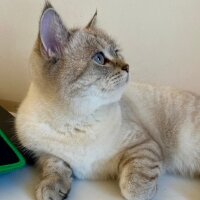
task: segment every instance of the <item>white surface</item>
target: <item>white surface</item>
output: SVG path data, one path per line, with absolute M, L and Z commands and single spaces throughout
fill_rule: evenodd
M 133 79 L 139 79 L 146 82 L 173 86 L 194 91 L 200 94 L 200 80 L 199 76 L 200 72 L 200 58 L 199 54 L 200 50 L 200 0 L 194 0 L 108 0 L 51 0 L 52 3 L 63 18 L 65 24 L 71 27 L 80 25 L 82 26 L 86 24 L 94 13 L 97 7 L 98 11 L 98 24 L 116 39 L 122 47 L 124 55 L 130 65 L 134 75 Z M 0 99 L 6 99 L 16 101 L 20 101 L 25 95 L 29 82 L 29 78 L 28 59 L 38 31 L 38 22 L 44 2 L 44 0 L 0 0 Z
M 19 171 L 8 174 L 0 175 L 0 200 L 34 200 L 34 187 L 38 182 L 38 175 L 34 169 L 27 167 Z M 195 180 L 167 175 L 161 178 L 159 182 L 159 186 L 158 192 L 154 200 L 200 200 L 200 180 Z M 79 181 L 75 180 L 73 184 L 71 192 L 69 196 L 68 200 L 123 200 L 120 194 L 118 186 L 116 182 L 105 182 L 83 181 Z

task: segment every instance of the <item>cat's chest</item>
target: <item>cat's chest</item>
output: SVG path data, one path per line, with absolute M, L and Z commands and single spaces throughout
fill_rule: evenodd
M 91 137 L 83 133 L 79 133 L 73 136 L 66 136 L 65 139 L 62 139 L 62 146 L 58 143 L 56 144 L 58 153 L 72 168 L 75 175 L 79 178 L 90 178 L 105 177 L 109 174 L 114 173 L 113 170 L 116 154 L 117 156 L 118 148 L 117 142 L 118 143 L 117 137 L 114 137 L 114 134 L 109 136 L 108 134 L 106 137 L 106 130 L 104 130 L 104 133 L 101 133 L 101 137 Z
M 117 149 L 114 144 L 110 141 L 109 142 L 108 140 L 101 143 L 96 141 L 87 145 L 80 145 L 80 144 L 77 146 L 66 148 L 66 152 L 64 156 L 66 160 L 70 165 L 72 168 L 75 175 L 79 178 L 94 178 L 106 176 L 111 173 L 114 173 L 112 172 L 114 157 L 115 157 L 117 153 Z
M 79 178 L 94 178 L 105 177 L 109 174 L 113 174 L 115 158 L 119 149 L 119 145 L 121 135 L 119 130 L 121 125 L 121 118 L 115 118 L 115 120 L 98 120 L 93 123 L 86 124 L 82 126 L 78 126 L 72 127 L 68 125 L 67 127 L 63 126 L 59 126 L 58 133 L 49 138 L 49 145 L 51 142 L 52 146 L 51 149 L 53 154 L 57 155 L 67 162 L 72 168 L 75 175 Z

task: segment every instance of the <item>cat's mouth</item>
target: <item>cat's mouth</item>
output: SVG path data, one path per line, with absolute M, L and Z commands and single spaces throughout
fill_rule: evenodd
M 122 85 L 127 83 L 129 80 L 129 72 L 126 72 L 125 71 L 117 73 L 114 77 L 114 84 L 115 82 L 120 85 L 121 83 Z
M 129 79 L 129 73 L 127 73 L 127 74 L 120 78 L 117 84 L 116 83 L 116 87 L 124 86 L 128 83 Z
M 117 89 L 123 87 L 128 83 L 129 79 L 129 73 L 125 72 L 121 73 L 119 72 L 117 73 L 111 77 L 109 81 L 108 82 L 108 87 L 105 89 L 108 91 L 116 90 Z

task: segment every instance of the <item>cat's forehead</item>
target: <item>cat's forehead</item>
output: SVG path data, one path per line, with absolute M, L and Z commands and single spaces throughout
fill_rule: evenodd
M 89 37 L 93 37 L 106 45 L 116 46 L 116 44 L 114 40 L 107 34 L 102 30 L 100 29 L 95 28 L 91 29 L 83 29 L 83 30 Z
M 75 30 L 73 34 L 72 45 L 77 46 L 79 46 L 79 48 L 84 47 L 82 48 L 87 48 L 87 50 L 91 49 L 95 50 L 96 49 L 100 49 L 113 48 L 113 49 L 117 48 L 117 44 L 116 43 L 110 36 L 100 29 L 78 29 L 80 30 Z

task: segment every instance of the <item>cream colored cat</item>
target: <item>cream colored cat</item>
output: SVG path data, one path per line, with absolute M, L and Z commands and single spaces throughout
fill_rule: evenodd
M 16 126 L 19 139 L 24 146 L 32 151 L 39 157 L 38 164 L 41 169 L 41 181 L 36 191 L 36 199 L 41 200 L 60 200 L 66 197 L 72 181 L 72 174 L 79 179 L 101 179 L 114 178 L 118 179 L 122 195 L 129 200 L 149 200 L 154 196 L 158 179 L 161 174 L 167 171 L 180 173 L 186 175 L 194 175 L 200 173 L 200 97 L 191 93 L 160 87 L 155 87 L 143 84 L 130 84 L 125 90 L 129 77 L 129 68 L 118 50 L 118 46 L 106 33 L 95 27 L 96 13 L 86 28 L 76 29 L 69 29 L 64 26 L 59 16 L 51 5 L 47 3 L 41 17 L 38 38 L 32 55 L 32 69 L 33 79 L 27 96 L 19 108 L 16 120 Z

